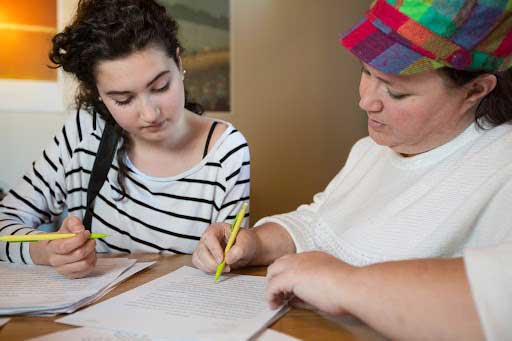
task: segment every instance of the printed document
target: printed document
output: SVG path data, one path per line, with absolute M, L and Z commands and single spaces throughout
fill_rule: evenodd
M 62 323 L 79 326 L 108 329 L 134 333 L 167 340 L 246 340 L 261 331 L 287 311 L 285 307 L 274 311 L 269 309 L 264 296 L 265 288 L 265 278 L 260 276 L 230 275 L 222 276 L 219 282 L 214 282 L 214 277 L 191 267 L 182 267 L 176 271 L 110 299 L 56 321 Z
M 69 313 L 96 300 L 107 293 L 119 282 L 148 266 L 153 263 L 135 264 L 136 260 L 124 258 L 99 258 L 96 267 L 87 277 L 78 279 L 69 279 L 57 273 L 54 268 L 47 266 L 0 263 L 0 276 L 1 280 L 0 291 L 0 316 L 21 314 L 40 315 L 53 315 L 59 313 Z
M 78 341 L 165 341 L 165 338 L 153 338 L 146 335 L 136 334 L 127 332 L 84 327 L 80 328 L 76 328 L 49 334 L 27 340 L 28 341 L 67 341 L 71 340 Z M 267 329 L 259 336 L 254 341 L 300 341 L 298 339 L 271 329 Z

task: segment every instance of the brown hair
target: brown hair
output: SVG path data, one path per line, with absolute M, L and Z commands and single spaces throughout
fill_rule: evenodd
M 152 45 L 161 48 L 179 66 L 179 58 L 176 54 L 177 49 L 184 51 L 177 37 L 178 33 L 178 26 L 176 21 L 166 13 L 166 8 L 151 0 L 80 0 L 73 22 L 62 31 L 54 36 L 52 40 L 53 45 L 49 54 L 50 60 L 54 63 L 56 68 L 62 67 L 64 71 L 71 73 L 77 78 L 79 85 L 75 100 L 78 109 L 83 108 L 91 113 L 98 112 L 104 120 L 111 120 L 115 122 L 109 112 L 104 110 L 98 110 L 98 91 L 96 86 L 95 69 L 99 62 L 121 58 Z M 117 179 L 121 189 L 121 200 L 126 194 L 125 178 L 128 170 L 124 159 L 131 146 L 130 140 L 122 128 L 115 123 L 115 129 L 123 137 L 121 146 L 117 152 L 117 159 L 119 166 Z M 185 90 L 185 107 L 196 114 L 203 114 L 202 106 L 189 101 Z
M 476 110 L 475 119 L 476 124 L 481 128 L 491 128 L 512 121 L 512 68 L 505 71 L 493 73 L 497 79 L 496 87 L 480 101 Z M 490 73 L 483 71 L 472 71 L 458 70 L 451 68 L 445 67 L 438 70 L 442 77 L 455 86 L 463 86 L 481 75 Z

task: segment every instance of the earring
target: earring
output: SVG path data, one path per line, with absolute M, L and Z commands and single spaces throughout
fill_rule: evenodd
M 101 96 L 98 96 L 98 99 L 101 103 L 102 101 L 102 100 Z
M 183 70 L 182 75 L 182 80 L 186 79 L 185 78 L 185 76 L 187 72 L 184 68 Z

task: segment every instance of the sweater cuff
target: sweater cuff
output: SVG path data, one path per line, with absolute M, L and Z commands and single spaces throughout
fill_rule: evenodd
M 512 315 L 512 277 L 512 271 L 510 267 L 510 258 L 512 254 L 512 243 L 500 245 L 496 247 L 477 249 L 469 249 L 465 251 L 464 258 L 466 270 L 472 293 L 486 339 L 493 340 L 497 340 L 512 339 L 512 323 L 509 322 Z
M 30 242 L 22 242 L 20 247 L 21 249 L 22 260 L 27 264 L 31 265 L 35 265 L 31 257 L 30 252 Z M 39 230 L 35 230 L 32 228 L 28 228 L 25 230 L 23 230 L 22 234 L 28 234 L 32 231 L 37 231 L 29 234 L 35 234 L 46 233 L 43 231 Z
M 296 212 L 290 212 L 292 213 L 281 214 L 263 218 L 258 221 L 255 225 L 255 227 L 259 226 L 265 223 L 275 223 L 281 225 L 290 235 L 295 245 L 297 253 L 315 249 L 314 237 L 311 228 L 311 223 L 306 219 Z

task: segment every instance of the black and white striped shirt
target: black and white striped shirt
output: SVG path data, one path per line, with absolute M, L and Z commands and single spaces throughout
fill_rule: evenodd
M 126 179 L 127 196 L 119 202 L 120 187 L 117 181 L 118 165 L 115 157 L 104 184 L 95 200 L 91 232 L 109 234 L 108 238 L 97 240 L 97 252 L 193 253 L 202 233 L 209 224 L 216 222 L 231 222 L 244 202 L 249 202 L 250 182 L 250 159 L 249 148 L 244 136 L 229 123 L 221 121 L 228 126 L 201 162 L 181 174 L 167 178 L 155 178 L 141 173 L 127 160 L 130 171 Z M 70 215 L 83 219 L 85 212 L 86 194 L 91 171 L 105 124 L 101 119 L 95 119 L 88 113 L 80 112 L 71 116 L 47 148 L 39 160 L 33 163 L 32 168 L 0 203 L 0 235 L 22 235 L 34 233 L 39 225 L 55 221 L 66 208 Z M 10 243 L 0 242 L 0 259 L 8 262 L 32 263 L 29 252 L 28 243 Z M 242 226 L 247 223 L 248 211 Z

